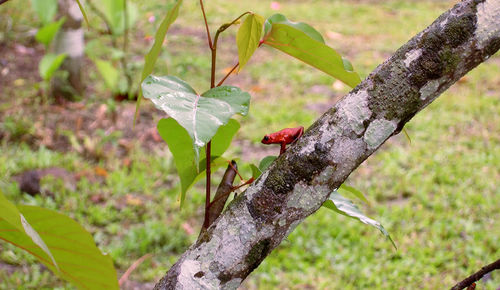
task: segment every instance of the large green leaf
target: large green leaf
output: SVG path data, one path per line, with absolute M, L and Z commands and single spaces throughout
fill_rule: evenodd
M 262 32 L 264 22 L 264 18 L 257 14 L 252 13 L 247 16 L 245 20 L 239 29 L 236 37 L 236 41 L 238 49 L 239 63 L 239 71 L 241 71 L 257 48 L 258 48 Z
M 190 137 L 195 156 L 195 163 L 199 162 L 199 154 L 200 148 L 204 146 L 210 141 L 217 131 L 220 126 L 226 124 L 234 114 L 247 115 L 249 107 L 250 95 L 236 87 L 230 86 L 215 87 L 200 95 L 197 94 L 193 88 L 183 81 L 176 77 L 170 76 L 158 77 L 151 75 L 146 78 L 142 84 L 142 88 L 145 98 L 151 99 L 154 104 L 173 118 L 186 130 Z
M 49 44 L 50 44 L 57 33 L 58 32 L 65 21 L 65 17 L 63 17 L 56 22 L 52 22 L 47 24 L 38 30 L 35 36 L 35 39 L 39 42 L 45 45 L 46 49 L 47 48 Z
M 58 0 L 31 0 L 31 4 L 33 9 L 37 14 L 38 18 L 45 24 L 46 24 L 52 21 L 52 20 L 55 16 L 57 12 L 58 6 Z
M 331 193 L 329 199 L 322 205 L 325 207 L 343 215 L 356 219 L 364 223 L 372 226 L 380 230 L 381 233 L 388 238 L 395 248 L 397 248 L 394 242 L 387 231 L 385 229 L 380 223 L 364 215 L 354 203 L 341 195 L 336 191 Z
M 39 64 L 39 73 L 43 80 L 47 81 L 50 80 L 56 70 L 61 66 L 65 59 L 67 55 L 65 54 L 60 54 L 58 55 L 50 53 L 45 55 L 44 55 Z
M 47 262 L 56 268 L 58 268 L 57 264 L 51 252 L 43 240 L 37 232 L 29 223 L 23 215 L 18 211 L 17 207 L 5 198 L 3 194 L 0 191 L 0 239 L 10 242 L 14 244 L 11 236 L 20 236 L 27 241 L 35 244 L 39 251 L 39 256 L 44 258 Z
M 103 78 L 105 83 L 107 87 L 113 90 L 117 90 L 117 88 L 116 88 L 119 78 L 119 73 L 117 69 L 115 68 L 111 62 L 98 59 L 95 59 L 94 61 L 99 72 Z
M 304 23 L 298 23 L 289 21 L 286 17 L 280 14 L 275 14 L 266 20 L 265 27 L 265 34 L 263 43 L 268 45 L 292 56 L 340 80 L 353 88 L 361 81 L 359 75 L 354 71 L 352 71 L 352 65 L 333 49 L 326 45 L 321 35 L 312 27 Z
M 172 153 L 178 174 L 181 181 L 181 196 L 180 201 L 182 206 L 184 203 L 186 192 L 199 177 L 201 175 L 203 175 L 206 167 L 205 162 L 205 152 L 201 150 L 200 154 L 201 162 L 197 163 L 195 153 L 192 147 L 187 145 L 192 143 L 191 138 L 187 132 L 177 121 L 172 118 L 161 119 L 158 124 L 158 130 L 160 135 L 168 145 L 169 149 Z M 217 157 L 221 156 L 226 151 L 230 144 L 232 139 L 240 127 L 239 123 L 235 119 L 230 119 L 226 125 L 220 127 L 215 135 L 212 139 L 211 155 L 212 165 L 212 169 L 214 169 L 213 165 L 220 164 L 224 164 L 216 162 Z
M 157 59 L 161 51 L 161 48 L 169 28 L 178 16 L 179 9 L 181 4 L 182 4 L 182 0 L 177 0 L 173 6 L 167 8 L 167 12 L 160 25 L 155 35 L 155 39 L 153 45 L 148 53 L 146 54 L 144 67 L 141 74 L 141 82 L 145 80 L 145 78 L 151 74 L 155 65 Z M 139 90 L 139 95 L 137 100 L 135 116 L 134 117 L 134 125 L 139 111 L 140 104 L 142 97 L 142 90 Z
M 27 206 L 21 205 L 17 207 L 11 203 L 0 193 L 0 239 L 10 243 L 30 253 L 60 277 L 72 283 L 81 289 L 118 289 L 117 275 L 110 257 L 102 254 L 96 246 L 91 235 L 75 221 L 54 211 L 34 206 Z

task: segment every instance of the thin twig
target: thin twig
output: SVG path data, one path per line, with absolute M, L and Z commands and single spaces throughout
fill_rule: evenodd
M 152 255 L 153 254 L 149 253 L 145 255 L 144 255 L 134 262 L 126 271 L 120 278 L 118 284 L 119 282 L 119 286 L 123 286 L 122 285 L 128 278 L 133 271 L 143 262 L 148 258 L 152 256 Z
M 207 33 L 208 42 L 210 50 L 211 48 L 212 50 L 212 42 L 209 29 L 207 20 L 202 0 L 200 0 L 200 4 L 203 15 L 204 20 Z
M 217 87 L 222 85 L 227 78 L 234 72 L 239 65 L 239 61 L 224 77 L 217 85 Z
M 481 268 L 478 272 L 475 273 L 458 283 L 450 289 L 453 290 L 460 290 L 465 288 L 469 286 L 475 282 L 479 280 L 485 275 L 490 272 L 500 269 L 500 259 L 499 259 L 494 262 Z

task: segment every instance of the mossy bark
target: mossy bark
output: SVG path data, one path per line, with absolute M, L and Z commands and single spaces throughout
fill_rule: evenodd
M 389 59 L 375 69 L 365 80 L 314 123 L 297 142 L 282 155 L 241 195 L 230 204 L 227 209 L 208 230 L 206 236 L 190 247 L 157 285 L 155 289 L 235 289 L 298 224 L 320 207 L 334 189 L 338 188 L 355 169 L 390 137 L 398 133 L 408 121 L 466 73 L 487 59 L 500 48 L 500 0 L 468 0 L 460 3 L 439 17 L 435 22 L 404 45 Z

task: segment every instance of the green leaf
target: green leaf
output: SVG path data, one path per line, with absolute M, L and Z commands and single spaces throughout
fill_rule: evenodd
M 61 278 L 74 284 L 79 288 L 92 289 L 118 289 L 117 275 L 110 257 L 102 254 L 95 244 L 91 235 L 75 221 L 54 211 L 34 206 L 27 206 L 21 205 L 17 208 L 0 193 L 0 239 L 10 243 L 30 253 L 57 275 Z
M 321 34 L 311 26 L 305 23 L 299 22 L 294 22 L 290 21 L 283 15 L 278 13 L 271 16 L 265 22 L 265 29 L 264 34 L 267 35 L 272 29 L 273 23 L 284 23 L 292 27 L 305 33 L 309 37 L 322 43 L 326 43 L 325 42 Z
M 322 205 L 325 207 L 343 215 L 356 219 L 357 219 L 363 223 L 370 225 L 380 230 L 381 233 L 388 238 L 395 248 L 397 248 L 394 242 L 387 231 L 385 229 L 380 223 L 372 219 L 367 217 L 363 214 L 361 212 L 355 204 L 341 195 L 336 191 L 331 193 L 329 199 Z
M 21 236 L 28 241 L 35 244 L 41 252 L 39 255 L 45 257 L 46 261 L 59 270 L 56 262 L 50 250 L 37 232 L 32 227 L 18 210 L 16 206 L 6 199 L 2 192 L 0 192 L 0 229 L 11 229 L 9 230 L 0 230 L 0 238 L 17 246 L 13 241 L 16 240 L 9 240 L 9 231 L 12 231 Z
M 257 14 L 252 13 L 247 16 L 245 20 L 239 29 L 236 37 L 236 41 L 238 49 L 239 63 L 239 67 L 238 71 L 241 71 L 253 54 L 258 47 L 261 38 L 263 23 L 264 25 L 264 18 Z
M 195 163 L 197 164 L 199 160 L 199 154 L 200 148 L 204 146 L 210 141 L 217 131 L 220 126 L 226 124 L 234 114 L 247 115 L 249 107 L 250 95 L 236 87 L 230 86 L 224 86 L 212 88 L 200 96 L 188 84 L 176 77 L 170 76 L 158 77 L 151 75 L 146 78 L 142 84 L 142 88 L 145 98 L 150 99 L 155 105 L 177 121 L 188 133 L 192 141 L 192 146 L 195 153 Z
M 262 174 L 262 172 L 256 165 L 252 164 L 249 165 L 252 171 L 252 176 L 255 180 L 256 179 Z
M 161 47 L 164 41 L 167 32 L 172 23 L 175 21 L 178 16 L 179 9 L 181 4 L 182 4 L 182 0 L 177 0 L 175 4 L 167 9 L 167 12 L 160 25 L 155 35 L 155 39 L 153 45 L 148 53 L 146 54 L 144 67 L 141 74 L 141 84 L 145 79 L 145 78 L 151 74 L 155 65 L 157 59 L 161 51 Z M 136 105 L 136 109 L 134 117 L 134 124 L 135 124 L 139 111 L 140 104 L 142 97 L 142 89 L 140 89 L 139 94 Z
M 61 54 L 57 55 L 55 54 L 49 53 L 45 55 L 44 55 L 39 64 L 39 72 L 42 79 L 46 81 L 50 80 L 56 70 L 61 66 L 65 59 L 67 55 L 65 54 Z
M 364 202 L 368 204 L 369 204 L 369 202 L 365 197 L 362 192 L 353 187 L 343 184 L 339 187 L 338 191 L 340 192 L 345 191 L 352 194 L 359 199 Z
M 65 21 L 65 17 L 60 18 L 57 22 L 52 22 L 47 24 L 38 30 L 35 36 L 35 39 L 40 43 L 44 44 L 46 48 L 47 48 Z
M 111 30 L 114 35 L 120 35 L 124 33 L 125 29 L 124 1 L 128 1 L 127 4 L 127 13 L 128 27 L 132 27 L 138 18 L 138 9 L 135 4 L 128 0 L 107 0 L 100 2 L 99 7 L 106 18 L 110 26 Z
M 98 59 L 95 59 L 94 61 L 99 72 L 103 78 L 105 83 L 107 87 L 113 90 L 116 90 L 117 83 L 119 79 L 119 73 L 117 69 L 115 68 L 111 62 Z
M 312 27 L 304 23 L 297 23 L 289 21 L 286 17 L 280 14 L 275 14 L 266 20 L 265 29 L 264 43 L 304 62 L 336 78 L 350 86 L 354 87 L 361 82 L 359 75 L 352 69 L 352 65 L 333 49 L 326 45 L 321 35 Z
M 42 23 L 46 24 L 52 21 L 54 18 L 57 12 L 58 6 L 58 1 L 56 0 L 31 0 L 31 4 L 33 9 L 37 14 L 38 18 L 42 21 Z
M 181 195 L 180 202 L 182 207 L 184 203 L 186 192 L 193 184 L 197 180 L 199 175 L 204 174 L 205 166 L 205 154 L 204 150 L 200 152 L 201 163 L 196 164 L 195 152 L 191 146 L 192 140 L 187 132 L 177 121 L 172 118 L 161 119 L 158 124 L 158 130 L 160 135 L 168 145 L 169 149 L 172 153 L 177 171 L 181 181 Z M 239 123 L 235 119 L 230 119 L 227 125 L 221 126 L 215 135 L 212 140 L 212 165 L 217 164 L 217 157 L 221 156 L 227 149 L 230 145 L 232 139 L 240 127 Z M 198 173 L 197 167 L 200 169 Z
M 278 158 L 275 156 L 267 156 L 263 158 L 260 163 L 259 166 L 260 171 L 263 172 L 270 166 L 272 162 L 273 162 Z
M 82 14 L 87 25 L 88 27 L 89 25 L 89 23 L 87 15 L 80 1 L 78 0 L 76 0 L 77 3 Z

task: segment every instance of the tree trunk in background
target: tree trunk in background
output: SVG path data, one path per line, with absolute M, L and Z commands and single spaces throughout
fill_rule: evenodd
M 413 116 L 428 105 L 460 78 L 500 49 L 500 0 L 464 0 L 442 15 L 431 25 L 397 50 L 393 56 L 378 67 L 359 85 L 312 125 L 299 140 L 282 155 L 242 194 L 237 197 L 220 217 L 211 225 L 203 236 L 183 254 L 156 286 L 156 289 L 236 289 L 241 283 L 296 226 L 320 207 L 334 189 L 338 188 L 355 169 L 390 137 L 398 133 Z
M 60 76 L 55 76 L 52 81 L 51 88 L 51 94 L 56 99 L 62 98 L 72 100 L 76 96 L 82 94 L 84 88 L 81 77 L 81 70 L 83 62 L 84 50 L 84 35 L 82 27 L 82 23 L 83 17 L 76 1 L 74 0 L 59 0 L 59 17 L 66 17 L 66 20 L 55 39 L 54 46 L 54 51 L 57 55 L 64 53 L 68 55 L 60 69 L 67 72 L 67 79 Z

